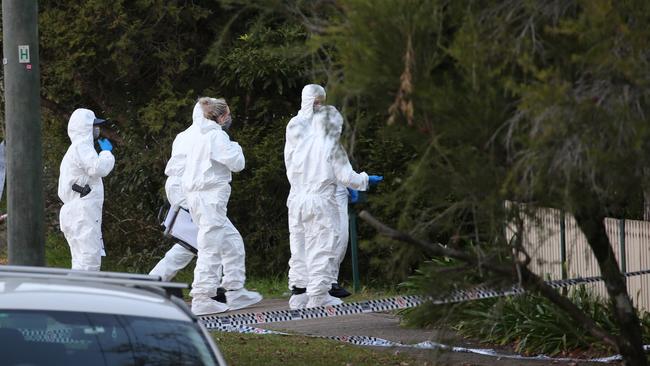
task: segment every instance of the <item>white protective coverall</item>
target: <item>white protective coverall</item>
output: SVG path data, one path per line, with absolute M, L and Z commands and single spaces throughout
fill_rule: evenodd
M 290 208 L 298 191 L 298 187 L 293 185 L 292 180 L 293 177 L 303 174 L 305 162 L 305 155 L 296 152 L 302 141 L 306 140 L 311 133 L 312 124 L 312 120 L 314 113 L 314 104 L 317 98 L 325 99 L 326 95 L 325 89 L 321 86 L 316 84 L 308 84 L 302 89 L 301 100 L 301 107 L 297 115 L 291 119 L 287 125 L 286 130 L 284 153 L 285 166 L 287 177 L 291 185 L 290 191 L 287 200 L 287 207 Z M 290 224 L 289 229 L 289 238 L 291 251 L 292 255 L 289 261 L 289 287 L 306 288 L 308 280 L 304 275 L 306 271 L 304 258 L 292 254 L 294 253 L 302 253 L 299 249 L 305 247 L 305 240 L 303 231 L 293 231 Z M 289 222 L 291 222 L 291 212 L 289 212 Z
M 101 264 L 102 238 L 101 228 L 104 193 L 102 178 L 108 175 L 114 166 L 115 160 L 111 152 L 103 151 L 98 154 L 94 149 L 93 128 L 95 114 L 89 109 L 77 109 L 72 113 L 68 125 L 68 134 L 71 140 L 71 144 L 61 162 L 58 189 L 58 195 L 63 203 L 60 213 L 60 227 L 70 247 L 72 260 L 72 269 L 99 271 Z M 79 193 L 72 190 L 73 183 L 83 187 L 87 184 L 91 187 L 91 192 L 82 198 Z
M 168 201 L 172 207 L 178 205 L 188 210 L 188 205 L 185 192 L 182 187 L 182 177 L 185 168 L 187 156 L 191 150 L 194 142 L 200 135 L 200 130 L 199 125 L 203 118 L 203 112 L 198 102 L 194 107 L 192 115 L 192 125 L 177 135 L 173 143 L 171 156 L 165 168 L 165 173 L 168 177 L 165 184 L 165 189 Z M 165 255 L 152 270 L 149 274 L 160 276 L 163 281 L 169 281 L 174 278 L 177 273 L 188 265 L 194 257 L 194 253 L 179 244 L 175 244 Z
M 335 279 L 333 267 L 339 265 L 336 251 L 340 238 L 340 216 L 335 194 L 339 184 L 349 188 L 364 191 L 368 186 L 368 175 L 364 173 L 356 173 L 352 168 L 345 152 L 338 140 L 342 125 L 342 116 L 333 106 L 323 106 L 312 117 L 311 124 L 294 150 L 287 166 L 287 173 L 291 187 L 290 198 L 288 202 L 290 237 L 295 240 L 291 245 L 291 253 L 289 277 L 289 287 L 306 287 L 309 300 L 307 307 L 325 305 L 332 299 L 327 293 Z M 297 244 L 304 241 L 304 245 Z
M 238 143 L 230 140 L 228 136 L 216 122 L 203 118 L 200 125 L 201 134 L 194 142 L 192 150 L 188 155 L 182 181 L 183 188 L 187 195 L 188 205 L 192 219 L 199 227 L 197 242 L 198 248 L 198 257 L 194 273 L 194 279 L 190 294 L 193 298 L 192 311 L 197 315 L 218 311 L 210 298 L 215 297 L 220 278 L 220 267 L 223 266 L 223 277 L 220 285 L 228 291 L 226 295 L 228 307 L 232 309 L 244 307 L 261 300 L 261 295 L 244 289 L 245 275 L 245 250 L 242 237 L 227 217 L 227 205 L 231 191 L 231 172 L 238 172 L 244 169 L 245 159 L 241 148 Z

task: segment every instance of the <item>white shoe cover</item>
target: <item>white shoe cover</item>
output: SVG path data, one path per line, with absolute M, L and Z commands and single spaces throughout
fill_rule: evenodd
M 328 294 L 324 294 L 326 295 L 314 296 L 309 297 L 309 300 L 306 305 L 306 308 L 310 308 L 324 306 L 330 306 L 339 305 L 343 303 L 341 299 L 334 297 Z
M 307 303 L 309 300 L 309 296 L 305 293 L 302 294 L 292 295 L 290 299 L 289 300 L 289 308 L 292 310 L 300 309 L 304 309 L 306 307 Z
M 263 299 L 262 295 L 256 292 L 242 288 L 238 290 L 230 290 L 226 292 L 226 303 L 230 310 L 235 310 L 244 308 L 250 306 L 259 302 Z
M 193 314 L 198 315 L 203 315 L 217 313 L 221 313 L 229 310 L 229 307 L 225 304 L 212 299 L 207 297 L 200 297 L 196 298 L 193 298 L 192 303 L 191 309 Z

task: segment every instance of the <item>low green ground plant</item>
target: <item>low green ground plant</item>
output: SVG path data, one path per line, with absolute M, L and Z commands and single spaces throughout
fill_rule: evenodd
M 564 312 L 540 296 L 526 294 L 522 296 L 508 297 L 491 303 L 485 302 L 479 303 L 462 310 L 463 318 L 453 326 L 463 335 L 480 339 L 485 342 L 503 345 L 513 345 L 516 351 L 529 354 L 540 353 L 556 355 L 564 352 L 593 349 L 601 351 L 609 351 L 599 339 L 595 339 L 585 328 L 576 322 Z M 571 294 L 571 299 L 602 326 L 609 331 L 615 329 L 606 306 L 600 299 L 590 294 L 584 287 L 580 287 Z
M 545 298 L 534 294 L 526 294 L 519 296 L 481 300 L 443 306 L 426 304 L 420 308 L 406 313 L 405 319 L 408 326 L 426 326 L 449 327 L 459 332 L 463 336 L 474 339 L 486 344 L 504 346 L 512 346 L 515 352 L 526 354 L 545 354 L 549 355 L 572 354 L 587 352 L 591 354 L 608 354 L 615 352 L 599 339 L 592 336 L 583 325 L 577 323 L 569 316 Z M 572 290 L 569 294 L 570 299 L 601 326 L 608 331 L 616 334 L 616 328 L 607 304 L 604 300 L 594 295 L 583 285 Z M 640 318 L 646 335 L 644 340 L 646 344 L 650 341 L 650 315 L 644 313 Z

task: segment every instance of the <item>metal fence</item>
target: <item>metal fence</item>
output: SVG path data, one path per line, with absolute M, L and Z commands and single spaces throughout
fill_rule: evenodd
M 571 215 L 566 215 L 558 209 L 536 208 L 532 214 L 522 215 L 523 245 L 531 257 L 530 269 L 545 278 L 553 280 L 567 278 L 600 276 L 598 264 L 584 235 Z M 625 272 L 639 271 L 650 268 L 650 222 L 646 221 L 605 218 L 605 228 L 621 270 Z M 650 311 L 650 275 L 627 278 L 628 291 L 638 309 L 645 312 Z M 603 282 L 586 286 L 589 290 L 606 300 L 607 294 Z M 508 225 L 508 236 L 512 237 L 515 229 L 513 225 Z M 506 205 L 515 205 L 511 201 Z

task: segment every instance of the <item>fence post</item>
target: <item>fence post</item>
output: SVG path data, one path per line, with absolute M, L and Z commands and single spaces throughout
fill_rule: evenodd
M 566 252 L 566 229 L 565 216 L 564 211 L 560 211 L 560 261 L 562 264 L 562 278 L 564 281 L 568 277 L 567 273 Z
M 353 277 L 353 288 L 355 293 L 360 290 L 360 280 L 358 258 L 357 230 L 357 218 L 356 211 L 349 205 L 349 228 L 351 251 L 351 257 Z
M 620 267 L 622 272 L 624 273 L 627 271 L 626 266 L 626 254 L 625 231 L 625 219 L 620 219 L 619 222 L 619 235 L 620 241 L 619 239 L 620 251 Z

